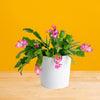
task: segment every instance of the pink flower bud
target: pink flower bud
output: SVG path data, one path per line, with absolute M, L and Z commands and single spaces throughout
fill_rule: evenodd
M 37 54 L 34 55 L 37 56 Z
M 39 45 L 35 45 L 35 48 L 39 48 Z
M 20 72 L 21 77 L 22 76 L 22 72 Z
M 35 65 L 35 69 L 36 75 L 40 75 L 40 71 L 42 71 L 41 67 L 40 69 L 37 65 Z

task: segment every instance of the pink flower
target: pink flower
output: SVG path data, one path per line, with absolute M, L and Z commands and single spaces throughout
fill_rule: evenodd
M 53 56 L 56 58 L 54 58 L 55 62 L 59 62 L 62 61 L 62 57 L 61 55 L 60 59 L 58 55 Z
M 57 69 L 61 66 L 60 62 L 62 61 L 62 57 L 61 55 L 60 59 L 58 55 L 55 55 L 54 58 L 55 64 L 56 62 L 55 68 L 57 68 Z
M 37 44 L 36 43 L 35 48 L 39 48 L 39 45 Z
M 18 44 L 14 45 L 18 48 L 19 48 L 23 45 L 22 44 L 18 39 Z
M 37 40 L 34 44 L 35 46 L 35 48 L 39 48 L 39 44 Z
M 54 37 L 52 38 L 57 39 L 59 32 L 58 34 L 58 30 L 56 30 L 56 26 L 54 25 L 52 25 L 53 30 L 51 29 L 50 29 L 46 31 L 47 33 L 51 32 L 51 33 L 50 37 Z
M 22 41 L 22 48 L 27 46 L 28 44 L 28 43 L 25 39 L 23 40 Z
M 92 52 L 94 50 L 90 47 L 92 46 L 90 44 L 87 48 L 88 53 L 89 52 Z
M 61 64 L 57 64 L 56 63 L 55 68 L 59 69 L 57 68 L 61 67 Z
M 54 37 L 52 38 L 57 39 L 58 35 L 58 31 L 56 30 L 57 31 L 52 31 L 50 37 Z
M 40 69 L 37 65 L 35 65 L 35 69 L 36 75 L 40 75 L 40 71 L 42 71 L 41 67 Z
M 80 48 L 82 51 L 87 52 L 92 52 L 93 50 L 91 47 L 91 45 L 87 45 L 83 43 Z
M 22 47 L 22 48 L 27 46 L 28 44 L 28 42 L 24 39 L 25 40 L 20 41 L 22 42 L 18 41 L 18 44 L 14 45 L 18 48 Z
M 56 26 L 54 25 L 52 25 L 52 27 L 55 31 L 56 30 Z

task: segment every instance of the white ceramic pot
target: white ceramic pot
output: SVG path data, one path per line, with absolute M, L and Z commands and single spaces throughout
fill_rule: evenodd
M 61 88 L 68 87 L 69 83 L 70 69 L 71 62 L 71 58 L 68 56 L 62 56 L 62 61 L 59 63 L 62 64 L 61 67 L 60 66 L 57 70 L 55 67 L 55 63 L 53 58 L 49 57 L 43 56 L 43 62 L 41 66 L 42 70 L 41 72 L 40 70 L 40 77 L 41 85 L 46 88 L 53 89 L 57 89 Z

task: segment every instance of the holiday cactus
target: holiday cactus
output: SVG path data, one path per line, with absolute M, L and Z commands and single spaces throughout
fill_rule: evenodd
M 47 36 L 46 37 L 46 41 L 45 43 L 41 37 L 38 32 L 34 31 L 31 29 L 27 28 L 23 29 L 23 30 L 33 34 L 34 35 L 39 39 L 37 40 L 34 39 L 32 40 L 27 37 L 23 37 L 22 40 L 23 41 L 18 41 L 18 42 L 15 46 L 18 48 L 23 48 L 25 49 L 18 53 L 19 54 L 15 57 L 18 58 L 19 58 L 22 53 L 24 53 L 25 57 L 21 58 L 17 63 L 15 66 L 15 68 L 18 68 L 18 72 L 19 70 L 21 75 L 22 75 L 22 71 L 24 66 L 30 62 L 33 58 L 37 57 L 37 60 L 35 66 L 35 71 L 37 75 L 40 75 L 40 71 L 42 71 L 42 69 L 40 67 L 42 63 L 43 59 L 43 56 L 51 57 L 54 58 L 55 66 L 56 69 L 58 69 L 63 66 L 60 63 L 62 59 L 62 56 L 66 55 L 70 57 L 72 60 L 73 65 L 75 62 L 73 60 L 72 55 L 74 55 L 78 56 L 83 57 L 85 56 L 85 52 L 90 52 L 94 50 L 90 48 L 92 47 L 91 46 L 83 43 L 82 45 L 77 45 L 81 42 L 74 42 L 73 37 L 72 39 L 72 35 L 67 34 L 66 35 L 64 30 L 62 30 L 59 32 L 56 28 L 56 26 L 52 25 L 52 29 L 46 30 L 47 34 L 49 34 L 50 38 L 48 41 Z

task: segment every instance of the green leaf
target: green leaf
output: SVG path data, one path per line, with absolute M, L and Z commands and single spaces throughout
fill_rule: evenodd
M 43 46 L 47 48 L 47 45 L 46 44 L 42 39 L 38 32 L 35 31 L 35 33 L 32 29 L 28 28 L 24 28 L 23 30 L 28 31 L 26 32 L 32 33 L 39 39 L 43 42 L 44 45 Z
M 74 45 L 69 48 L 72 48 L 77 46 L 81 46 L 79 45 Z
M 22 72 L 23 68 L 26 64 L 24 64 L 20 67 L 19 67 L 18 71 Z
M 47 51 L 45 52 L 48 57 L 50 57 L 50 52 Z
M 41 42 L 37 40 L 40 45 L 39 46 L 41 45 L 41 47 L 44 46 L 43 42 Z
M 49 50 L 50 56 L 51 58 L 54 54 L 54 48 L 52 48 Z
M 84 57 L 85 55 L 84 56 L 84 51 L 80 50 L 81 51 L 77 51 L 76 54 L 77 56 Z
M 49 36 L 53 33 L 49 32 Z
M 42 53 L 41 49 L 39 49 L 35 51 L 34 54 L 38 54 Z
M 71 46 L 67 44 L 68 45 L 64 45 L 64 49 L 67 49 Z
M 26 32 L 33 33 L 35 31 L 31 30 L 33 29 L 27 28 L 22 29 L 26 31 Z
M 77 49 L 81 50 L 80 47 L 80 46 L 75 49 Z
M 72 60 L 72 64 L 75 64 L 75 62 L 72 57 L 68 55 Z
M 72 35 L 68 35 L 68 33 L 65 38 L 63 40 L 64 49 L 69 49 L 72 44 Z
M 63 48 L 64 43 L 63 40 L 64 39 L 58 38 L 57 38 L 55 42 L 55 47 L 59 47 L 58 46 L 62 48 Z
M 26 32 L 32 33 L 38 38 L 41 40 L 42 40 L 42 39 L 39 34 L 39 33 L 35 31 L 35 33 L 32 29 L 28 28 L 24 28 L 23 30 L 28 31 Z
M 81 43 L 79 42 L 75 42 L 71 44 L 74 45 L 78 43 Z
M 37 55 L 37 59 L 36 64 L 37 66 L 41 66 L 43 59 L 43 54 L 41 53 Z
M 19 58 L 21 54 L 25 52 L 23 49 L 22 51 L 17 54 L 16 58 Z
M 36 55 L 34 54 L 35 50 L 33 49 L 29 51 L 28 50 L 27 56 L 35 57 L 34 56 Z
M 73 50 L 68 50 L 62 49 L 61 51 L 60 49 L 60 54 L 63 55 L 67 55 L 72 54 L 70 55 L 75 55 L 77 53 Z
M 55 39 L 51 37 L 51 43 L 53 46 L 54 48 L 55 46 Z
M 28 46 L 30 46 L 34 47 L 35 40 L 34 39 L 32 40 L 28 39 L 30 38 L 24 37 L 22 38 L 24 39 L 28 42 Z
M 47 34 L 46 36 L 46 43 L 48 46 Z
M 26 63 L 26 59 L 29 57 L 22 57 L 24 58 L 20 59 L 21 63 L 24 64 Z
M 72 53 L 73 52 L 81 51 L 79 49 L 71 49 Z
M 72 57 L 72 64 L 75 64 L 75 62 Z
M 64 39 L 65 41 L 71 45 L 72 43 L 72 35 L 68 35 L 68 33 Z
M 34 48 L 30 46 L 25 46 L 27 47 L 23 50 L 28 51 L 32 50 L 30 49 L 34 49 Z
M 50 39 L 48 44 L 48 42 L 47 35 L 46 38 L 46 44 L 48 51 L 49 51 Z
M 38 32 L 33 32 L 34 35 L 41 40 L 43 39 L 41 38 Z
M 16 68 L 20 66 L 21 65 L 21 61 L 18 61 L 16 65 L 14 67 Z
M 26 60 L 25 62 L 29 63 L 31 61 L 32 57 L 30 55 Z M 34 55 L 34 57 L 35 57 L 35 56 Z
M 50 45 L 51 39 L 49 39 L 48 48 Z
M 20 73 L 21 76 L 22 74 L 22 72 L 23 68 L 21 68 Z
M 33 55 L 34 51 L 35 53 L 36 48 L 35 47 L 27 46 L 25 49 L 25 53 L 23 53 L 27 56 L 29 56 Z
M 63 38 L 65 34 L 65 31 L 61 30 L 59 36 L 61 38 Z
M 74 55 L 74 52 L 70 50 L 67 50 L 67 54 L 68 53 L 72 55 Z
M 22 67 L 20 67 L 19 66 L 18 71 L 20 71 Z
M 62 55 L 66 55 L 65 51 L 67 50 L 61 49 L 60 48 L 59 53 Z

